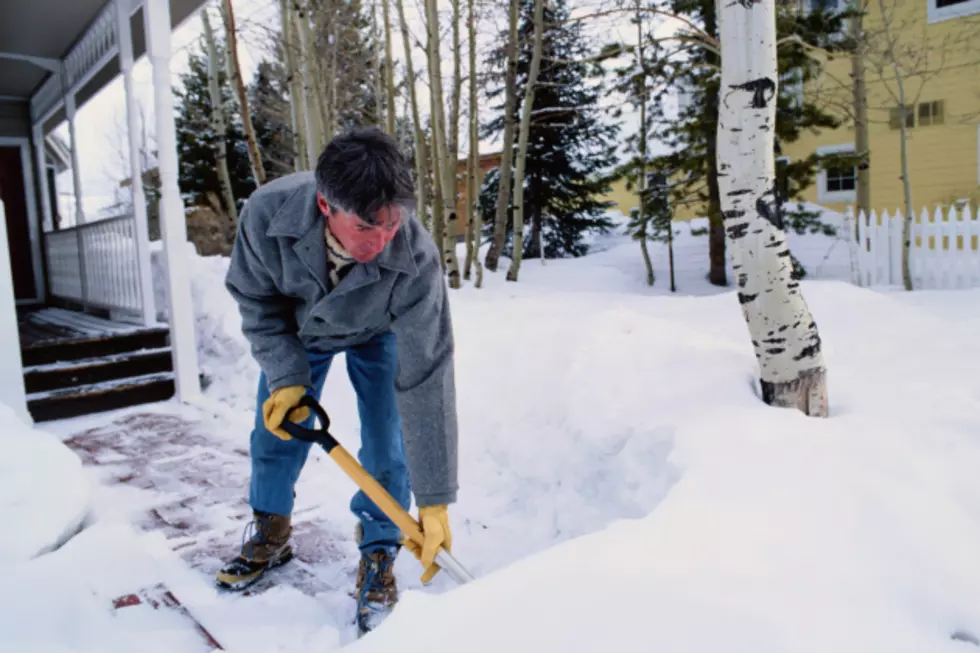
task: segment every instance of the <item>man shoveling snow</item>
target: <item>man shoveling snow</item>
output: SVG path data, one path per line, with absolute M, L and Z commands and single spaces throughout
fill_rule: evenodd
M 254 192 L 242 213 L 225 283 L 241 313 L 244 333 L 260 367 L 255 424 L 251 434 L 252 471 L 249 502 L 254 513 L 239 554 L 216 573 L 219 586 L 241 590 L 293 556 L 290 541 L 294 488 L 312 445 L 292 437 L 280 427 L 285 418 L 309 426 L 314 418 L 307 407 L 297 405 L 305 394 L 319 397 L 333 357 L 343 351 L 349 377 L 357 396 L 361 428 L 360 464 L 407 510 L 413 493 L 425 539 L 423 547 L 406 540 L 404 544 L 426 567 L 421 582 L 428 583 L 439 569 L 433 560 L 440 547 L 450 551 L 451 537 L 446 507 L 457 499 L 457 427 L 454 379 L 454 338 L 439 249 L 413 214 L 416 202 L 409 166 L 392 138 L 372 128 L 337 137 L 324 148 L 314 172 L 300 172 L 273 181 Z M 360 490 L 351 499 L 350 508 L 359 521 L 355 532 L 361 554 L 356 587 L 358 625 L 363 632 L 399 598 L 392 565 L 402 543 L 400 529 Z

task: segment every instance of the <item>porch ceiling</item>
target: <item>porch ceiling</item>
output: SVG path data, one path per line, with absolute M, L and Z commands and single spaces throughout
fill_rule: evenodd
M 61 60 L 96 17 L 106 0 L 30 0 L 18 2 L 0 2 L 0 52 Z M 4 59 L 0 61 L 4 73 L 0 77 L 0 95 L 28 98 L 50 72 L 29 62 Z
M 82 37 L 104 7 L 108 4 L 108 0 L 0 0 L 0 52 L 61 61 Z M 0 97 L 29 99 L 52 73 L 36 63 L 0 57 Z M 114 59 L 76 96 L 79 106 L 109 83 L 119 72 L 118 58 Z M 203 5 L 206 0 L 170 0 L 172 28 L 177 26 Z M 134 57 L 141 57 L 146 51 L 145 37 L 142 25 L 142 11 L 138 11 L 131 17 Z M 134 5 L 141 4 L 140 0 L 120 0 Z

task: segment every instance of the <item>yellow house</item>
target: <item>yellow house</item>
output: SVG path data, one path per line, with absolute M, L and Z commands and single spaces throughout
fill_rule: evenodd
M 980 0 L 883 0 L 884 15 L 878 2 L 864 0 L 865 14 L 863 26 L 870 39 L 864 68 L 867 91 L 868 118 L 870 198 L 873 209 L 894 211 L 905 205 L 901 175 L 899 89 L 891 59 L 886 56 L 887 35 L 893 37 L 909 112 L 907 119 L 907 154 L 912 203 L 918 213 L 924 207 L 948 206 L 958 199 L 980 200 L 980 50 L 976 46 L 980 28 Z M 783 154 L 790 160 L 818 153 L 854 152 L 855 144 L 851 85 L 852 61 L 847 55 L 824 62 L 824 73 L 802 90 L 810 98 L 815 99 L 845 121 L 838 129 L 803 135 L 797 142 L 786 144 Z M 827 166 L 818 173 L 814 184 L 804 191 L 804 199 L 839 211 L 856 203 L 856 169 Z M 845 0 L 805 0 L 815 6 L 818 2 L 843 9 Z M 885 18 L 891 31 L 884 33 Z
M 958 200 L 971 198 L 974 206 L 980 205 L 980 46 L 980 0 L 882 0 L 899 56 L 895 57 L 904 70 L 903 83 L 912 115 L 907 118 L 907 150 L 912 201 L 916 211 L 945 207 Z M 870 196 L 873 209 L 894 211 L 904 205 L 901 171 L 898 89 L 892 68 L 884 56 L 883 15 L 876 0 L 858 0 L 866 11 L 863 23 L 871 50 L 865 62 L 870 162 Z M 820 129 L 819 133 L 804 133 L 796 142 L 785 144 L 777 166 L 777 176 L 781 163 L 818 154 L 854 152 L 855 144 L 851 88 L 852 60 L 844 54 L 824 63 L 824 73 L 801 89 L 804 95 L 844 121 L 839 129 Z M 816 174 L 812 184 L 803 192 L 803 200 L 841 211 L 856 204 L 856 168 L 836 168 L 829 164 Z M 616 202 L 617 208 L 626 214 L 638 203 L 635 191 L 627 190 L 625 182 L 619 180 L 603 198 Z M 694 200 L 675 205 L 674 220 L 684 220 L 705 215 L 704 207 Z M 801 8 L 824 6 L 844 8 L 847 0 L 792 0 L 801 2 Z

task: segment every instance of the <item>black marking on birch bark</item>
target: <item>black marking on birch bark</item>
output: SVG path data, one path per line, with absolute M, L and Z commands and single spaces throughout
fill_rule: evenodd
M 743 288 L 747 285 L 748 279 L 748 274 L 744 273 L 740 273 L 738 276 L 737 284 L 739 288 Z
M 743 305 L 748 303 L 754 300 L 758 297 L 758 293 L 754 294 L 748 294 L 739 292 L 738 295 L 739 303 Z
M 753 93 L 751 108 L 756 109 L 765 109 L 775 94 L 776 89 L 776 85 L 774 81 L 766 76 L 755 80 L 751 80 L 743 84 L 735 85 L 729 87 L 736 90 L 748 91 Z M 738 0 L 744 7 L 750 8 L 752 2 L 756 2 L 759 0 Z M 744 2 L 751 2 L 748 5 Z
M 737 0 L 727 6 L 732 6 L 732 4 L 737 4 L 741 6 L 746 9 L 751 9 L 754 4 L 759 4 L 762 0 Z
M 743 189 L 731 191 L 726 195 L 730 197 L 745 195 L 751 193 L 751 189 Z
M 794 281 L 790 281 L 787 285 L 788 288 L 792 290 L 799 288 L 799 283 Z
M 814 340 L 813 344 L 807 346 L 800 350 L 800 353 L 793 357 L 796 362 L 808 358 L 815 358 L 821 352 L 821 342 L 819 336 L 814 335 L 813 341 Z
M 783 325 L 777 330 L 781 333 L 789 329 L 790 328 L 789 325 Z
M 774 354 L 779 354 L 785 352 L 785 348 L 777 347 L 773 347 L 775 348 L 770 348 L 766 350 L 766 353 L 776 355 Z
M 777 257 L 788 257 L 790 256 L 790 252 L 788 248 L 777 253 Z
M 768 338 L 762 341 L 765 343 L 770 344 L 778 344 L 785 343 L 787 339 L 783 338 Z
M 746 236 L 748 231 L 748 224 L 741 224 L 729 226 L 726 230 L 728 233 L 728 237 L 732 240 L 737 240 Z

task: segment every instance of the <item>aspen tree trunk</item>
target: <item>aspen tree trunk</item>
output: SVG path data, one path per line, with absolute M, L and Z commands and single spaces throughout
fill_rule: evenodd
M 426 0 L 427 16 L 429 64 L 434 150 L 434 167 L 440 171 L 440 188 L 445 219 L 442 236 L 443 251 L 449 287 L 455 289 L 461 287 L 461 282 L 455 250 L 456 215 L 455 210 L 455 161 L 449 161 L 446 138 L 439 45 L 439 32 L 437 6 L 437 0 Z
M 851 34 L 855 47 L 851 57 L 855 140 L 855 147 L 861 158 L 857 167 L 856 194 L 858 212 L 870 216 L 871 209 L 870 188 L 869 151 L 870 147 L 865 66 L 865 52 L 866 44 L 863 29 L 863 16 L 859 15 L 851 19 Z
M 768 405 L 796 408 L 811 416 L 828 416 L 826 377 L 819 333 L 796 281 L 791 278 L 792 268 L 785 232 L 777 225 L 774 153 L 774 132 L 777 86 L 775 0 L 745 0 L 722 4 L 719 23 L 722 58 L 718 132 L 718 177 L 729 250 L 738 284 L 738 297 L 760 367 L 762 399 Z
M 409 90 L 414 133 L 414 141 L 416 146 L 415 159 L 416 175 L 419 183 L 417 206 L 417 216 L 425 223 L 429 222 L 426 218 L 428 202 L 427 194 L 429 174 L 428 169 L 428 149 L 425 135 L 422 129 L 415 83 L 415 76 L 412 55 L 412 51 L 404 8 L 403 0 L 397 0 L 397 8 L 399 16 L 399 21 L 405 55 L 406 75 L 406 84 Z
M 493 236 L 485 261 L 486 268 L 491 271 L 497 271 L 500 253 L 503 248 L 506 238 L 508 207 L 512 182 L 513 138 L 515 125 L 514 114 L 516 103 L 516 84 L 518 49 L 518 18 L 519 0 L 510 0 L 509 15 L 509 34 L 507 46 L 508 59 L 505 77 L 505 109 L 503 142 Z
M 459 0 L 452 0 L 453 18 L 453 52 L 454 72 L 452 92 L 450 103 L 450 114 L 449 143 L 448 148 L 453 167 L 453 188 L 456 189 L 456 168 L 459 156 L 459 132 L 460 98 L 462 90 L 462 82 L 460 48 L 460 33 L 459 29 L 460 17 L 460 7 Z
M 239 109 L 244 129 L 253 175 L 257 187 L 265 184 L 266 176 L 253 125 L 245 86 L 238 62 L 237 37 L 234 17 L 231 0 L 222 0 L 222 13 L 227 34 L 227 59 L 231 68 L 232 79 L 238 100 Z
M 208 85 L 211 104 L 211 126 L 215 136 L 215 157 L 216 168 L 220 189 L 232 223 L 237 223 L 238 219 L 236 204 L 227 163 L 227 153 L 225 109 L 219 82 L 219 69 L 218 54 L 213 30 L 211 26 L 207 9 L 201 12 L 207 49 L 208 65 L 207 69 L 208 77 Z
M 430 120 L 431 124 L 429 144 L 429 158 L 428 163 L 433 184 L 432 189 L 432 228 L 431 232 L 434 240 L 442 249 L 444 245 L 444 236 L 445 222 L 444 205 L 442 201 L 442 172 L 437 159 L 437 147 L 434 121 Z M 443 271 L 447 271 L 447 262 L 445 256 L 440 259 Z
M 385 45 L 385 68 L 387 107 L 387 132 L 394 137 L 396 129 L 395 92 L 393 62 L 391 44 L 391 33 L 389 4 L 390 0 L 382 0 L 383 4 L 383 12 Z
M 327 102 L 327 91 L 323 85 L 328 84 L 333 87 L 334 81 L 328 70 L 328 75 L 324 74 L 321 58 L 316 46 L 316 35 L 320 30 L 322 24 L 326 21 L 328 28 L 333 23 L 332 16 L 335 12 L 331 0 L 318 3 L 318 12 L 311 8 L 308 12 L 308 20 L 304 22 L 312 58 L 311 65 L 313 100 L 317 118 L 319 140 L 314 152 L 317 156 L 332 136 L 330 117 Z
M 302 97 L 302 110 L 304 121 L 307 162 L 308 169 L 313 169 L 316 164 L 320 147 L 320 119 L 315 108 L 313 80 L 311 69 L 313 59 L 309 35 L 309 16 L 305 5 L 297 1 L 295 5 L 294 22 L 299 43 L 301 76 L 303 92 Z
M 640 168 L 639 193 L 640 197 L 638 218 L 642 225 L 645 214 L 645 203 L 647 191 L 647 175 L 646 171 L 647 149 L 647 143 L 646 80 L 643 41 L 643 15 L 639 0 L 636 1 L 636 12 L 638 43 L 637 54 L 637 64 L 640 70 L 638 78 L 638 88 L 640 104 L 640 137 L 639 150 L 641 159 Z M 640 243 L 641 251 L 647 273 L 647 282 L 649 286 L 653 286 L 655 282 L 655 276 L 648 248 L 646 227 L 644 226 L 641 234 Z
M 337 32 L 338 26 L 336 4 L 335 0 L 329 0 L 320 3 L 319 20 L 315 22 L 317 32 L 324 31 L 328 34 L 329 58 L 326 75 L 319 74 L 321 67 L 320 62 L 321 58 L 317 56 L 317 97 L 322 115 L 323 135 L 323 145 L 330 141 L 337 132 L 337 105 L 336 101 L 337 89 L 336 79 L 337 73 L 337 57 L 338 45 Z M 325 83 L 327 89 L 322 89 Z
M 306 142 L 303 125 L 303 116 L 301 112 L 302 102 L 302 89 L 297 72 L 294 49 L 293 30 L 294 23 L 291 14 L 290 4 L 288 0 L 280 0 L 280 8 L 281 26 L 287 81 L 289 90 L 291 127 L 293 136 L 294 170 L 298 171 L 304 168 L 307 161 Z
M 372 21 L 372 35 L 375 44 L 374 51 L 375 75 L 375 99 L 377 115 L 376 114 L 377 125 L 382 128 L 385 123 L 385 112 L 384 90 L 385 90 L 383 65 L 384 59 L 382 52 L 384 45 L 382 42 L 377 15 L 377 5 L 379 0 L 375 0 L 372 4 L 371 23 Z
M 476 266 L 475 287 L 482 288 L 482 267 L 479 257 L 479 250 L 481 241 L 482 217 L 479 200 L 479 143 L 478 132 L 479 118 L 477 89 L 476 38 L 476 21 L 474 9 L 475 0 L 468 0 L 469 54 L 469 132 L 470 148 L 468 164 L 468 199 L 467 208 L 468 214 L 467 255 L 464 276 L 467 281 L 470 277 L 471 264 Z
M 524 207 L 523 203 L 524 187 L 523 183 L 529 136 L 530 121 L 543 48 L 543 10 L 544 0 L 535 0 L 534 12 L 534 41 L 532 58 L 524 95 L 519 133 L 519 140 L 514 181 L 514 201 L 515 211 L 513 241 L 514 254 L 506 276 L 507 281 L 517 282 L 523 250 Z
M 889 14 L 882 0 L 878 1 L 883 23 L 886 42 L 886 49 L 885 56 L 892 69 L 897 85 L 900 115 L 900 162 L 901 176 L 905 206 L 905 213 L 903 223 L 902 270 L 904 289 L 910 292 L 913 288 L 909 263 L 911 232 L 911 225 L 914 218 L 911 199 L 911 184 L 909 174 L 907 146 L 907 120 L 909 113 L 902 72 L 898 60 L 896 50 L 896 40 L 893 36 Z

